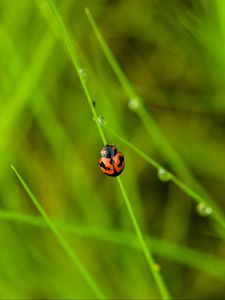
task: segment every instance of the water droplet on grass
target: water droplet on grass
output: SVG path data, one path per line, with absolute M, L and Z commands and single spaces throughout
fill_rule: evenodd
M 162 168 L 158 170 L 158 177 L 162 182 L 166 182 L 170 180 L 171 178 L 171 177 L 170 173 L 166 170 Z
M 158 263 L 154 263 L 154 267 L 156 271 L 160 271 L 161 267 Z
M 203 217 L 206 217 L 212 214 L 212 208 L 209 206 L 205 205 L 205 204 L 200 202 L 200 203 L 197 204 L 196 209 L 198 214 Z
M 86 83 L 88 80 L 88 70 L 84 68 L 80 68 L 80 70 L 79 70 L 82 80 Z
M 128 103 L 128 105 L 129 109 L 133 111 L 137 110 L 140 105 L 139 100 L 135 98 L 131 99 L 130 99 Z
M 98 118 L 98 122 L 101 123 L 99 124 L 103 126 L 106 125 L 107 122 L 106 121 L 104 117 L 103 116 L 99 116 Z

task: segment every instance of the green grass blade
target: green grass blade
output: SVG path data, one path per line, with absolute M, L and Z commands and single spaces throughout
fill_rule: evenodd
M 58 23 L 59 30 L 68 51 L 72 60 L 74 66 L 79 78 L 86 97 L 93 115 L 93 119 L 96 121 L 96 125 L 104 145 L 107 144 L 107 141 L 101 126 L 98 121 L 97 114 L 95 109 L 93 105 L 91 96 L 85 81 L 81 76 L 79 64 L 75 48 L 61 18 L 52 0 L 47 0 L 50 7 Z M 144 240 L 139 226 L 137 222 L 128 197 L 126 193 L 123 185 L 120 179 L 118 179 L 119 185 L 123 196 L 125 201 L 133 224 L 138 237 L 145 256 L 147 260 L 151 272 L 152 272 L 157 286 L 163 299 L 170 299 L 169 294 L 160 273 L 156 273 L 155 267 L 153 267 L 154 263 L 152 256 L 148 253 L 149 251 Z
M 51 220 L 39 202 L 32 193 L 31 191 L 21 176 L 15 168 L 14 166 L 11 166 L 16 175 L 24 189 L 27 193 L 31 200 L 38 210 L 56 237 L 58 241 L 61 245 L 75 266 L 80 272 L 83 277 L 95 295 L 100 299 L 106 299 L 105 295 L 103 293 L 97 284 L 92 276 L 83 264 L 79 258 L 74 252 L 61 234 L 60 232 L 55 225 Z
M 183 175 L 186 173 L 186 168 L 176 153 L 164 137 L 161 132 L 154 120 L 150 116 L 141 103 L 141 99 L 137 94 L 117 62 L 111 50 L 106 43 L 95 22 L 89 10 L 86 7 L 85 11 L 92 28 L 103 51 L 110 65 L 117 77 L 120 83 L 128 97 L 128 99 L 135 99 L 139 103 L 138 107 L 136 111 L 146 128 L 148 132 L 153 139 L 156 143 L 162 153 L 171 163 L 176 170 Z
M 166 170 L 169 176 L 171 181 L 178 186 L 181 190 L 198 203 L 203 203 L 206 207 L 209 206 L 212 208 L 212 218 L 217 222 L 224 228 L 225 228 L 225 222 L 223 216 L 218 209 L 218 207 L 212 202 L 209 204 L 207 200 L 187 185 L 172 173 Z M 114 136 L 126 145 L 140 156 L 145 160 L 151 165 L 159 171 L 160 170 L 165 170 L 165 168 L 158 162 L 145 153 L 140 149 L 136 146 L 124 138 L 119 135 L 113 130 L 108 127 L 106 127 Z
M 105 41 L 97 26 L 97 25 L 89 10 L 86 7 L 85 12 L 92 28 L 101 47 L 110 65 L 117 77 L 120 83 L 123 88 L 129 99 L 135 99 L 138 103 L 136 111 L 149 134 L 155 142 L 162 154 L 171 165 L 174 170 L 179 174 L 181 178 L 192 182 L 197 190 L 204 196 L 204 202 L 208 206 L 213 207 L 214 211 L 214 217 L 219 224 L 225 229 L 225 219 L 224 215 L 221 210 L 216 204 L 215 202 L 205 190 L 197 181 L 193 176 L 189 170 L 186 165 L 167 140 L 164 136 L 154 120 L 153 119 L 142 104 L 142 102 L 140 98 L 137 94 L 117 62 L 111 50 Z M 178 181 L 175 179 L 176 183 L 181 187 L 187 191 L 186 186 L 182 181 Z M 189 190 L 188 191 L 190 196 L 191 193 L 193 199 L 199 198 L 198 196 Z
M 130 201 L 126 192 L 122 181 L 120 177 L 116 177 L 119 184 L 121 190 L 127 207 L 129 213 L 140 244 L 141 248 L 142 248 L 147 261 L 150 269 L 152 272 L 155 281 L 159 289 L 160 293 L 164 300 L 165 299 L 170 299 L 171 297 L 162 277 L 159 272 L 156 268 L 156 264 L 148 248 L 145 240 L 139 226 L 133 211 Z
M 113 54 L 106 43 L 105 42 L 100 32 L 97 28 L 97 26 L 88 8 L 85 8 L 85 12 L 91 25 L 96 36 L 100 44 L 107 59 L 110 63 L 111 66 L 113 66 L 113 69 L 121 84 L 123 88 L 126 92 L 130 100 L 134 98 L 140 100 L 138 96 L 132 86 L 129 82 L 119 65 L 116 60 Z
M 85 81 L 81 74 L 80 70 L 81 70 L 78 60 L 75 48 L 68 33 L 60 16 L 52 0 L 47 0 L 48 3 L 58 23 L 60 32 L 69 54 L 79 78 L 86 97 L 88 101 L 91 111 L 95 120 L 99 119 L 98 118 L 92 102 L 92 99 L 88 89 Z M 108 143 L 107 142 L 105 136 L 99 123 L 97 122 L 96 122 L 98 129 L 99 132 L 104 145 Z
M 29 69 L 28 67 L 19 81 L 17 87 L 13 93 L 10 100 L 4 107 L 1 111 L 0 125 L 1 131 L 0 136 L 1 140 L 8 139 L 10 135 L 10 130 L 12 129 L 16 119 L 23 110 L 27 103 L 30 99 L 30 95 L 31 95 L 43 71 L 46 62 L 48 58 L 54 44 L 55 39 L 50 35 L 49 31 L 47 31 L 37 48 L 30 64 Z
M 223 260 L 212 255 L 208 255 L 195 249 L 171 242 L 147 236 L 146 237 L 147 246 L 156 254 L 174 261 L 191 267 L 206 274 L 208 274 L 220 280 L 225 281 L 225 264 Z M 135 235 L 129 232 L 102 228 L 85 226 L 68 222 L 52 221 L 58 229 L 89 239 L 103 241 L 111 244 L 120 245 L 137 249 L 141 251 L 140 244 Z M 0 211 L 0 220 L 8 221 L 40 227 L 49 227 L 45 220 L 41 217 L 38 217 L 22 213 L 7 211 Z M 204 261 L 204 264 L 201 262 Z

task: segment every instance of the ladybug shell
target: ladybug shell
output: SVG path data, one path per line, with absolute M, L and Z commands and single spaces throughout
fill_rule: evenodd
M 121 174 L 123 170 L 125 165 L 124 158 L 122 152 L 117 152 L 112 158 L 102 157 L 99 160 L 99 164 L 101 171 L 107 175 L 112 177 L 116 177 Z

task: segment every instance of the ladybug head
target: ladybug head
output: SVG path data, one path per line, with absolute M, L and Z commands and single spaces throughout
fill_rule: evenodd
M 111 158 L 115 156 L 117 152 L 117 149 L 115 145 L 113 145 L 107 144 L 101 151 L 101 156 L 107 158 Z

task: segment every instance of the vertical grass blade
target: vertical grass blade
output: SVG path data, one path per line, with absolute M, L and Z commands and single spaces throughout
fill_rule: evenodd
M 15 126 L 14 124 L 16 119 L 23 110 L 29 100 L 32 93 L 43 71 L 46 61 L 48 58 L 54 44 L 54 38 L 50 34 L 48 30 L 37 47 L 34 55 L 31 62 L 30 61 L 29 67 L 24 69 L 26 70 L 19 80 L 18 85 L 15 89 L 11 89 L 13 93 L 10 99 L 5 106 L 1 109 L 0 126 L 1 129 L 0 134 L 1 141 L 6 140 L 9 136 L 10 130 Z M 1 142 L 0 149 L 2 146 Z
M 94 119 L 96 122 L 97 128 L 101 137 L 103 144 L 107 144 L 106 138 L 101 126 L 98 121 L 97 114 L 93 105 L 90 93 L 83 78 L 81 76 L 79 64 L 76 52 L 70 37 L 58 12 L 52 0 L 47 0 L 48 3 L 58 23 L 58 28 L 71 58 L 74 66 L 79 78 L 86 97 L 93 115 Z M 150 254 L 135 216 L 129 199 L 127 195 L 124 187 L 122 182 L 120 178 L 118 178 L 118 182 L 123 196 L 129 213 L 134 227 L 138 237 L 141 247 L 146 258 L 148 263 L 149 268 L 152 273 L 162 298 L 165 299 L 170 299 L 170 296 L 165 285 L 160 273 L 155 270 L 155 264 L 151 254 Z
M 54 234 L 64 250 L 70 258 L 75 267 L 78 269 L 85 280 L 94 294 L 95 294 L 98 299 L 106 299 L 106 297 L 97 284 L 92 276 L 83 264 L 79 258 L 74 252 L 61 234 L 60 232 L 55 225 L 51 220 L 39 202 L 35 197 L 21 176 L 15 168 L 15 167 L 11 165 L 12 168 L 24 189 L 27 193 L 31 200 L 38 210 Z
M 152 255 L 149 250 L 145 240 L 139 226 L 132 208 L 130 201 L 126 192 L 122 181 L 120 177 L 116 177 L 118 182 L 123 196 L 129 213 L 131 218 L 132 223 L 136 232 L 141 247 L 143 251 L 148 264 L 153 276 L 161 295 L 163 299 L 171 299 L 170 295 L 162 277 L 159 272 L 156 268 L 156 264 L 154 260 Z

